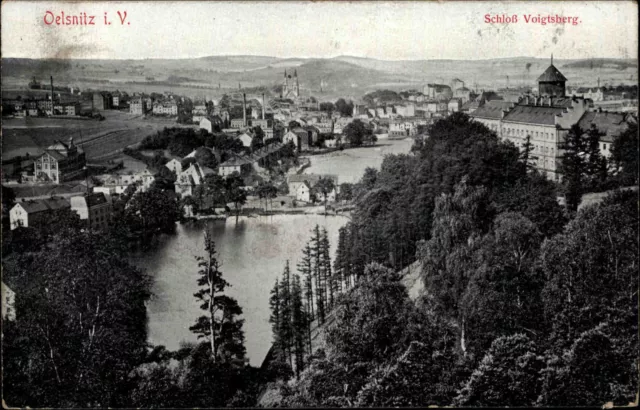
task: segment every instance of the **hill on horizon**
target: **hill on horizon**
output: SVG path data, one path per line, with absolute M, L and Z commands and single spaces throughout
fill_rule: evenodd
M 46 84 L 53 75 L 56 85 L 66 85 L 92 89 L 146 91 L 162 92 L 174 88 L 186 96 L 228 92 L 242 88 L 262 87 L 274 91 L 282 84 L 284 71 L 296 70 L 303 94 L 330 99 L 336 96 L 359 96 L 377 89 L 401 90 L 421 87 L 428 82 L 450 83 L 453 78 L 461 78 L 469 88 L 487 89 L 521 85 L 535 86 L 535 80 L 549 66 L 549 58 L 518 57 L 477 60 L 408 60 L 396 61 L 350 56 L 340 56 L 329 58 L 282 58 L 267 56 L 228 55 L 178 59 L 109 60 L 105 59 L 44 59 L 2 58 L 3 89 L 26 89 L 28 83 L 33 77 Z M 637 82 L 637 59 L 604 59 L 553 60 L 569 80 L 569 85 L 578 86 L 595 84 L 599 76 L 603 84 L 617 85 Z

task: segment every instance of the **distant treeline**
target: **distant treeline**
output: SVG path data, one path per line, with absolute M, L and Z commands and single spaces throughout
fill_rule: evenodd
M 585 68 L 589 69 L 608 68 L 615 68 L 621 70 L 628 68 L 637 68 L 638 66 L 637 60 L 606 59 L 594 59 L 582 60 L 570 63 L 563 65 L 564 68 Z

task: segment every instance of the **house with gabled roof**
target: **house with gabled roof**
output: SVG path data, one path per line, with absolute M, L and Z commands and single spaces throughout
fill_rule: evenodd
M 68 144 L 58 141 L 46 148 L 43 154 L 34 160 L 34 172 L 36 181 L 59 183 L 74 179 L 81 178 L 84 176 L 86 161 L 85 153 L 81 148 L 75 145 L 72 136 Z
M 193 191 L 196 186 L 202 185 L 205 181 L 206 176 L 215 174 L 215 171 L 207 167 L 202 166 L 197 163 L 192 163 L 188 168 L 179 174 L 175 183 L 175 192 L 183 196 L 193 195 Z
M 600 137 L 599 140 L 600 153 L 605 157 L 610 157 L 613 143 L 616 137 L 628 129 L 630 125 L 638 121 L 629 113 L 620 113 L 603 111 L 600 109 L 592 112 L 587 112 L 583 115 L 578 124 L 582 130 L 586 132 L 592 129 L 596 129 Z
M 173 158 L 165 164 L 165 166 L 176 174 L 176 176 L 182 172 L 182 165 L 181 161 L 175 158 Z
M 70 208 L 70 203 L 68 199 L 52 197 L 53 198 L 34 200 L 24 200 L 15 204 L 10 211 L 10 224 L 11 230 L 21 227 L 37 227 L 47 223 L 49 218 L 52 213 L 58 210 Z
M 219 174 L 222 176 L 227 176 L 232 174 L 236 172 L 241 175 L 245 175 L 251 171 L 253 164 L 255 160 L 251 158 L 235 154 L 230 158 L 224 162 L 219 165 Z

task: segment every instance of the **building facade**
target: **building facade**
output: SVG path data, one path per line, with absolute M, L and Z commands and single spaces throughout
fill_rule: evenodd
M 111 217 L 111 204 L 105 193 L 93 193 L 81 196 L 75 196 L 70 198 L 71 209 L 80 215 L 80 219 L 86 221 L 90 230 L 106 230 L 108 229 Z
M 42 155 L 35 160 L 34 165 L 34 173 L 36 181 L 52 182 L 57 184 L 63 182 L 84 177 L 85 172 L 86 160 L 84 152 L 74 144 L 73 138 L 70 138 L 68 145 L 60 141 L 48 147 Z
M 112 97 L 110 93 L 104 92 L 98 92 L 93 94 L 93 108 L 100 111 L 107 110 L 112 108 Z
M 501 138 L 510 141 L 521 149 L 527 141 L 531 144 L 532 150 L 531 154 L 533 158 L 537 169 L 548 178 L 555 181 L 561 181 L 561 160 L 564 153 L 562 149 L 567 133 L 573 125 L 578 124 L 589 110 L 590 100 L 579 97 L 565 97 L 566 79 L 552 63 L 538 79 L 538 87 L 540 95 L 527 95 L 517 103 L 491 100 L 482 104 L 474 111 L 470 115 L 473 119 L 484 124 Z
M 67 199 L 61 198 L 48 198 L 50 199 L 29 200 L 18 202 L 10 211 L 10 226 L 11 230 L 21 227 L 32 227 L 36 228 L 48 223 L 51 213 L 58 210 L 70 208 L 70 203 Z

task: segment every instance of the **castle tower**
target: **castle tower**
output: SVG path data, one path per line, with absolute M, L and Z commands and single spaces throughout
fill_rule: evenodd
M 541 96 L 545 96 L 565 97 L 566 93 L 566 78 L 553 64 L 553 55 L 551 55 L 551 64 L 538 79 L 538 89 Z

